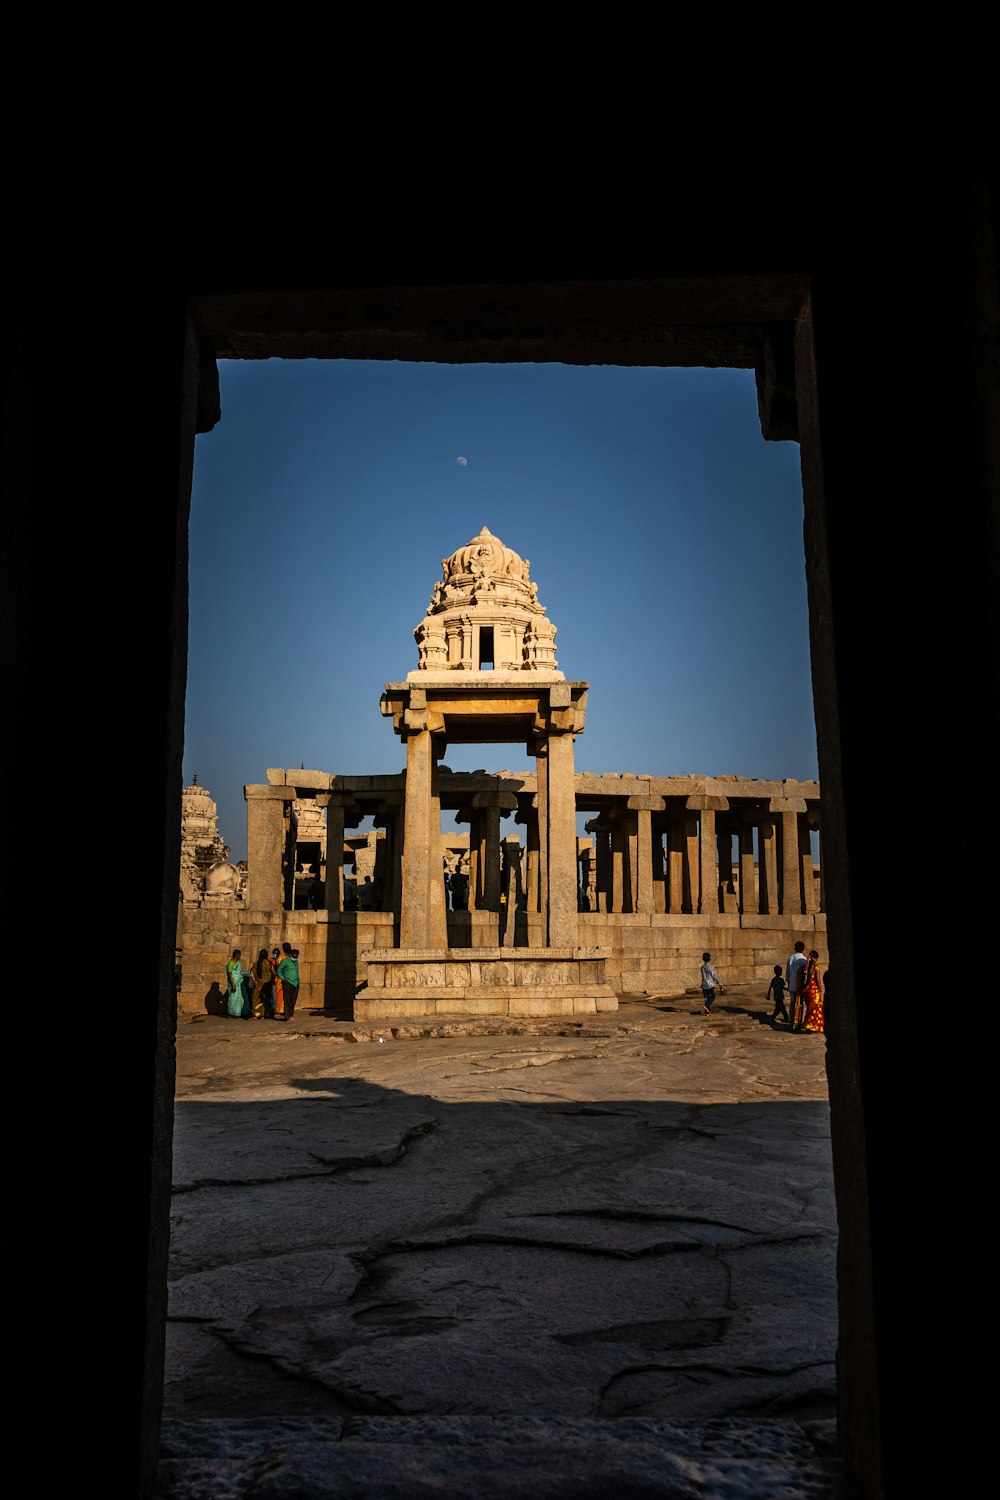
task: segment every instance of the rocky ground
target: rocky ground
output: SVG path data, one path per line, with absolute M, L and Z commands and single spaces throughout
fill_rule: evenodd
M 289 1496 L 833 1494 L 840 1484 L 832 1451 L 836 1325 L 835 1236 L 823 1038 L 772 1026 L 760 986 L 727 991 L 707 1018 L 699 996 L 623 1004 L 618 1014 L 575 1022 L 453 1023 L 359 1028 L 304 1011 L 291 1024 L 182 1017 L 179 1025 L 173 1216 L 162 1496 Z

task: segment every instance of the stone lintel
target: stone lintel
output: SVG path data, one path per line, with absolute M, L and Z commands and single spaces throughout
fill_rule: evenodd
M 348 809 L 358 805 L 358 796 L 356 792 L 346 791 L 331 791 L 328 795 L 328 805 Z M 396 793 L 390 793 L 383 794 L 382 800 L 386 800 L 395 795 L 402 801 L 402 792 Z
M 334 779 L 332 773 L 301 768 L 296 770 L 288 769 L 285 773 L 286 784 L 295 786 L 296 788 L 308 790 L 329 790 Z
M 272 800 L 286 802 L 294 801 L 296 797 L 296 791 L 294 787 L 282 785 L 273 784 L 269 785 L 244 785 L 244 796 L 247 801 L 256 800 Z
M 648 776 L 644 774 L 582 771 L 577 773 L 578 793 L 606 796 L 611 795 L 655 794 L 674 799 L 700 794 L 763 802 L 775 797 L 801 796 L 810 801 L 820 802 L 820 787 L 818 782 L 783 782 L 776 780 L 736 777 L 711 777 L 695 775 Z
M 541 712 L 572 709 L 580 715 L 585 712 L 589 684 L 568 682 L 539 683 L 529 674 L 504 680 L 497 674 L 489 674 L 473 685 L 456 679 L 424 687 L 408 686 L 398 693 L 382 694 L 389 702 L 391 712 L 395 699 L 410 709 L 441 707 L 448 713 L 461 714 L 467 703 L 471 713 L 487 712 L 495 705 L 500 713 L 506 712 L 506 705 L 513 704 L 515 711 L 522 712 L 527 703 L 536 703 Z
M 402 790 L 405 784 L 405 768 L 402 772 L 391 774 L 361 775 L 335 775 L 330 790 L 352 793 L 352 795 L 369 797 L 386 794 Z
M 497 808 L 508 812 L 517 810 L 517 798 L 515 793 L 497 790 L 477 791 L 471 796 L 471 807 L 476 808 Z
M 266 771 L 267 783 L 271 785 L 297 787 L 307 792 L 311 790 L 328 790 L 333 782 L 333 773 L 305 768 L 268 768 Z

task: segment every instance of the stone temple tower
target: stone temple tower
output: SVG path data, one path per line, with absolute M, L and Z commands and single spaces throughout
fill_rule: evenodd
M 538 585 L 530 581 L 530 564 L 484 527 L 472 540 L 442 561 L 442 580 L 435 584 L 425 617 L 414 631 L 419 650 L 419 667 L 407 677 L 411 681 L 426 673 L 490 671 L 496 673 L 542 672 L 554 680 L 564 680 L 555 660 L 555 630 L 538 601 Z
M 536 762 L 537 791 L 532 809 L 542 866 L 540 903 L 548 947 L 569 950 L 575 946 L 577 919 L 577 862 L 573 744 L 584 728 L 588 683 L 568 681 L 555 663 L 555 630 L 537 596 L 528 562 L 484 527 L 473 539 L 442 561 L 442 579 L 436 583 L 424 618 L 414 631 L 420 658 L 403 682 L 387 683 L 380 706 L 407 747 L 400 948 L 413 950 L 446 949 L 447 939 L 440 857 L 440 802 L 437 766 L 449 744 L 522 743 Z M 515 806 L 513 794 L 499 790 L 485 795 L 495 801 L 496 827 L 490 826 L 494 844 L 498 835 L 499 813 Z M 499 853 L 490 846 L 488 868 L 499 865 Z

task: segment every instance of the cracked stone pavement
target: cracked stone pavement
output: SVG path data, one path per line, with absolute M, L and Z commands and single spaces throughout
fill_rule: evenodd
M 617 1014 L 584 1020 L 356 1028 L 306 1013 L 291 1025 L 180 1017 L 165 1412 L 164 1495 L 187 1495 L 192 1473 L 188 1423 L 291 1423 L 299 1462 L 363 1429 L 386 1463 L 385 1424 L 417 1418 L 447 1444 L 496 1443 L 517 1424 L 542 1422 L 562 1473 L 590 1423 L 637 1444 L 630 1462 L 679 1432 L 771 1422 L 787 1466 L 789 1435 L 804 1443 L 799 1478 L 803 1493 L 829 1493 L 826 1471 L 813 1489 L 804 1477 L 834 1416 L 836 1238 L 823 1038 L 771 1026 L 759 986 L 726 991 L 711 1019 L 701 1013 L 700 995 L 624 1005 Z M 397 1493 L 385 1472 L 371 1491 L 337 1482 L 330 1494 Z M 454 1476 L 438 1493 L 475 1493 Z M 424 1494 L 411 1473 L 399 1494 Z M 285 1494 L 275 1475 L 259 1493 Z

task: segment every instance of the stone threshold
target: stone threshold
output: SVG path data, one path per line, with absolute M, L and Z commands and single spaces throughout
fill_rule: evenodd
M 606 1420 L 516 1416 L 421 1416 L 296 1417 L 164 1422 L 156 1500 L 201 1500 L 208 1495 L 247 1500 L 254 1496 L 309 1496 L 311 1500 L 384 1500 L 388 1497 L 474 1496 L 480 1500 L 565 1500 L 569 1496 L 613 1496 L 615 1500 L 694 1500 L 709 1495 L 723 1497 L 796 1496 L 806 1500 L 848 1500 L 856 1495 L 837 1456 L 833 1420 L 781 1418 L 674 1420 L 641 1417 Z

